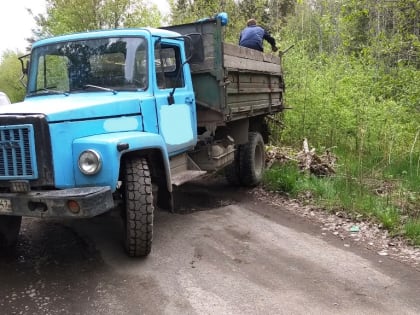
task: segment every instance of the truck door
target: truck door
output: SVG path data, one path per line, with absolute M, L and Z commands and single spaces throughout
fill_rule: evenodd
M 156 42 L 154 55 L 155 81 L 154 79 L 159 132 L 163 137 L 166 143 L 170 156 L 186 151 L 195 145 L 197 137 L 196 126 L 196 114 L 194 95 L 188 64 L 183 65 L 182 61 L 184 54 L 183 42 L 176 40 L 163 40 Z M 173 92 L 173 104 L 167 99 Z

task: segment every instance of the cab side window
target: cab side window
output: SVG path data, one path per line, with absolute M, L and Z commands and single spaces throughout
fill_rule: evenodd
M 155 48 L 155 58 L 156 78 L 159 89 L 174 88 L 184 87 L 185 85 L 182 66 L 180 50 L 178 46 L 174 46 L 163 44 L 158 44 Z

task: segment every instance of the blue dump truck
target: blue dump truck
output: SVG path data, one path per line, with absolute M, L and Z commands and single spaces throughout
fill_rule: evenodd
M 173 211 L 172 188 L 207 173 L 223 170 L 229 184 L 255 186 L 260 182 L 264 168 L 264 145 L 269 135 L 266 118 L 283 110 L 284 85 L 280 57 L 223 42 L 224 28 L 221 19 L 215 18 L 192 23 L 156 29 L 148 28 L 104 30 L 60 36 L 41 40 L 33 44 L 30 55 L 21 57 L 22 71 L 27 77 L 25 98 L 23 102 L 0 106 L 0 247 L 4 250 L 16 245 L 23 217 L 52 218 L 89 218 L 117 209 L 121 211 L 124 229 L 123 245 L 128 255 L 135 257 L 147 256 L 152 249 L 154 211 L 156 207 Z

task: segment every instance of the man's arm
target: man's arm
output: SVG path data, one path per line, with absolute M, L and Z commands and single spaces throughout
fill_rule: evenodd
M 273 52 L 275 52 L 279 49 L 276 47 L 276 43 L 274 38 L 272 37 L 268 31 L 264 29 L 264 34 L 263 38 L 270 44 Z

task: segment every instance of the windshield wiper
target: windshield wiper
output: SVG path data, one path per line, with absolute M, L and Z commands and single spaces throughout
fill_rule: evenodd
M 114 95 L 117 94 L 117 91 L 113 89 L 99 86 L 88 84 L 84 85 L 84 88 L 95 88 L 100 90 L 112 92 Z
M 49 88 L 42 88 L 31 91 L 29 91 L 30 96 L 31 95 L 35 94 L 39 92 L 45 92 L 41 94 L 64 94 L 66 96 L 70 95 L 68 91 L 52 90 L 50 89 L 55 87 L 51 87 Z

